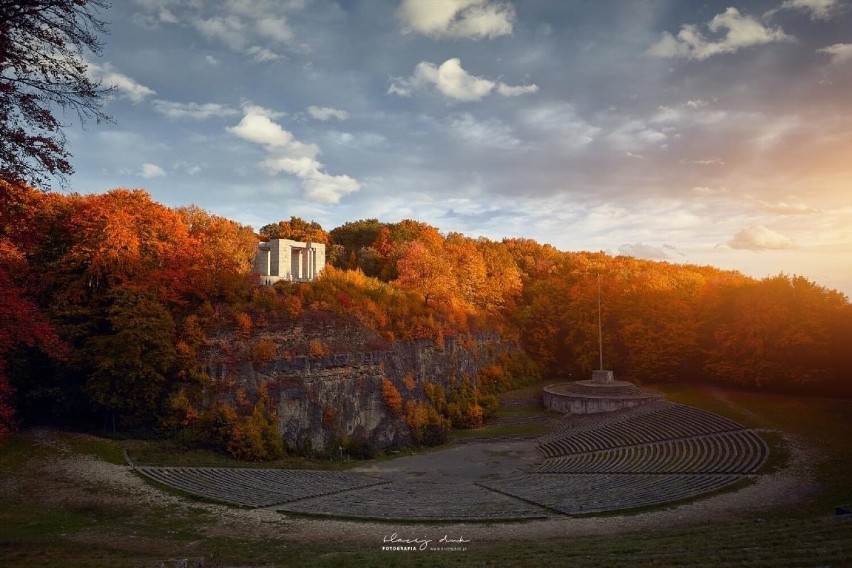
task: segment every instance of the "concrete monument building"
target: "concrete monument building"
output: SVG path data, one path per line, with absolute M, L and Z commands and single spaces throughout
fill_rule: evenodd
M 260 242 L 254 261 L 254 269 L 260 276 L 261 284 L 270 285 L 278 281 L 303 282 L 314 280 L 325 266 L 325 245 L 320 243 L 301 242 L 285 239 L 273 239 L 267 242 Z

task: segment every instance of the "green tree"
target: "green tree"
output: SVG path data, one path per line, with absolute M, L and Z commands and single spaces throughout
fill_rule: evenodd
M 87 388 L 93 400 L 102 407 L 123 426 L 135 427 L 156 425 L 160 409 L 168 394 L 168 382 L 175 370 L 176 355 L 174 345 L 175 325 L 169 312 L 148 294 L 121 287 L 113 292 L 113 303 L 108 312 L 109 332 L 89 338 L 86 348 L 86 354 L 91 367 Z

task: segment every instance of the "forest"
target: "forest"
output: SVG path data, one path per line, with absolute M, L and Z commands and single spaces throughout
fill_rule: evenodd
M 495 407 L 492 395 L 538 375 L 555 381 L 585 379 L 598 364 L 597 306 L 599 282 L 602 310 L 604 366 L 615 371 L 617 378 L 638 383 L 697 382 L 821 396 L 852 396 L 852 307 L 845 295 L 798 276 L 782 274 L 760 280 L 710 267 L 642 260 L 598 252 L 567 252 L 527 239 L 492 240 L 448 233 L 414 219 L 389 224 L 373 219 L 353 221 L 331 230 L 295 217 L 266 225 L 257 231 L 194 206 L 170 208 L 155 202 L 144 190 L 118 189 L 91 195 L 54 193 L 0 181 L 0 437 L 29 424 L 47 423 L 72 428 L 116 428 L 158 436 L 174 436 L 191 428 L 206 444 L 249 459 L 274 457 L 284 451 L 275 432 L 275 406 L 263 388 L 254 398 L 237 391 L 229 399 L 211 400 L 217 379 L 209 374 L 211 345 L 224 357 L 265 362 L 276 356 L 275 347 L 251 330 L 275 322 L 281 329 L 313 317 L 332 325 L 368 328 L 382 344 L 428 339 L 436 343 L 487 331 L 521 347 L 521 352 L 474 379 L 492 388 L 474 397 L 464 388 L 446 393 L 431 389 L 427 403 L 404 399 L 393 385 L 384 385 L 382 396 L 390 413 L 403 417 L 424 443 L 450 427 L 476 427 Z M 250 267 L 259 240 L 286 238 L 325 243 L 329 265 L 315 282 L 262 287 Z M 305 346 L 309 356 L 327 355 L 346 346 L 313 340 Z

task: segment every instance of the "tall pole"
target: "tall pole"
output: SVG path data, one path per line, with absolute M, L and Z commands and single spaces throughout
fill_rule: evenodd
M 602 328 L 601 305 L 601 285 L 600 274 L 598 274 L 598 310 L 599 344 L 600 370 L 603 370 L 602 336 Z

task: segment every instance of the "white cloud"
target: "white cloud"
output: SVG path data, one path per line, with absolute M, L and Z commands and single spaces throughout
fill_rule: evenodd
M 733 53 L 744 48 L 792 39 L 782 29 L 765 26 L 751 16 L 743 15 L 734 7 L 730 7 L 724 12 L 716 15 L 707 25 L 707 29 L 713 34 L 721 36 L 717 39 L 707 39 L 697 25 L 684 24 L 675 38 L 670 32 L 664 32 L 660 40 L 646 51 L 648 55 L 665 58 L 678 58 L 702 60 L 718 54 Z
M 533 84 L 528 85 L 510 86 L 500 82 L 497 86 L 498 93 L 504 96 L 511 97 L 519 96 L 525 94 L 537 92 L 539 88 L 537 85 Z
M 836 12 L 840 6 L 840 0 L 785 0 L 782 4 L 779 9 L 794 9 L 807 12 L 812 20 L 817 20 L 821 19 L 824 20 L 830 19 Z
M 247 49 L 246 53 L 252 57 L 257 62 L 266 62 L 279 60 L 283 58 L 283 56 L 267 48 L 255 45 Z
M 226 128 L 227 131 L 249 141 L 271 147 L 287 147 L 293 140 L 292 134 L 273 121 L 259 107 L 248 107 L 240 122 L 235 126 Z
M 205 55 L 205 60 L 209 65 L 214 66 L 218 65 L 220 63 L 219 62 L 216 58 L 211 55 Z
M 341 197 L 357 191 L 361 188 L 358 181 L 347 175 L 339 175 L 333 176 L 316 170 L 304 178 L 305 188 L 305 196 L 308 200 L 324 203 L 338 203 Z
M 765 211 L 782 215 L 816 215 L 822 213 L 821 210 L 808 206 L 800 202 L 791 202 L 793 203 L 783 202 L 772 203 L 760 200 L 758 202 L 761 209 Z
M 732 248 L 736 249 L 759 250 L 777 250 L 797 248 L 798 245 L 790 238 L 761 225 L 757 225 L 737 232 L 727 244 Z
M 826 53 L 832 56 L 831 64 L 841 64 L 852 61 L 852 43 L 836 43 L 828 47 L 819 49 L 816 52 Z
M 256 26 L 257 33 L 261 36 L 282 44 L 290 44 L 294 39 L 294 34 L 292 30 L 289 26 L 285 18 L 281 17 L 265 17 L 258 20 Z
M 656 260 L 663 260 L 671 258 L 662 248 L 642 243 L 637 243 L 635 244 L 624 244 L 619 247 L 619 254 L 636 258 Z
M 511 34 L 515 15 L 512 5 L 508 3 L 485 0 L 431 0 L 427 2 L 420 0 L 403 0 L 398 10 L 398 16 L 402 21 L 406 31 L 413 32 L 435 38 L 468 38 L 475 39 L 490 38 Z
M 318 145 L 300 142 L 288 131 L 272 120 L 277 114 L 257 106 L 247 106 L 242 120 L 235 126 L 226 128 L 227 131 L 247 141 L 263 145 L 268 153 L 268 157 L 260 163 L 260 167 L 272 175 L 283 173 L 295 176 L 301 180 L 307 200 L 325 203 L 338 203 L 343 196 L 357 191 L 361 188 L 358 181 L 346 175 L 331 175 L 323 171 L 324 167 L 317 159 L 320 152 Z
M 166 176 L 165 170 L 161 167 L 155 164 L 151 163 L 144 163 L 141 168 L 139 175 L 144 178 L 151 178 L 162 177 Z
M 427 61 L 418 63 L 411 77 L 394 79 L 387 93 L 402 96 L 410 96 L 417 90 L 427 86 L 433 86 L 442 94 L 452 99 L 469 102 L 478 101 L 489 95 L 495 90 L 503 96 L 517 96 L 527 93 L 532 93 L 538 90 L 537 85 L 511 86 L 472 75 L 462 68 L 459 58 L 452 58 L 447 60 L 439 66 Z
M 707 196 L 711 196 L 724 195 L 728 193 L 728 190 L 725 188 L 715 188 L 707 186 L 693 186 L 690 191 L 696 195 Z
M 584 148 L 593 142 L 600 134 L 603 129 L 588 122 L 582 117 L 578 115 L 574 107 L 569 102 L 525 107 L 518 116 L 524 126 L 545 136 L 549 143 L 558 147 L 576 150 Z
M 187 118 L 197 120 L 202 120 L 210 118 L 220 118 L 238 115 L 239 111 L 237 109 L 216 103 L 181 103 L 163 100 L 153 100 L 154 109 L 168 118 L 179 119 Z
M 193 176 L 203 171 L 204 167 L 200 164 L 191 163 L 183 160 L 179 160 L 172 164 L 172 170 L 181 170 L 185 171 L 188 175 Z M 208 164 L 202 164 L 205 166 Z
M 281 46 L 291 49 L 298 49 L 294 32 L 283 13 L 296 7 L 294 2 L 275 2 L 264 0 L 226 0 L 222 2 L 203 2 L 199 0 L 173 2 L 165 0 L 139 2 L 147 13 L 134 15 L 135 19 L 147 27 L 157 27 L 161 24 L 175 24 L 193 28 L 208 40 L 220 42 L 233 51 L 247 55 L 256 62 L 273 61 L 284 58 L 280 51 Z M 216 59 L 208 56 L 206 61 L 213 65 L 217 64 Z
M 192 19 L 192 25 L 208 39 L 214 39 L 222 42 L 235 51 L 240 51 L 245 48 L 247 41 L 247 31 L 244 22 L 240 19 L 234 16 L 221 16 L 223 17 L 204 18 L 198 17 Z
M 92 80 L 99 81 L 106 87 L 115 87 L 118 92 L 123 96 L 129 99 L 134 103 L 142 102 L 146 97 L 155 95 L 156 91 L 139 83 L 133 79 L 117 71 L 111 64 L 107 63 L 102 66 L 91 62 L 87 62 L 87 74 Z
M 495 118 L 482 121 L 478 121 L 470 113 L 465 113 L 452 119 L 451 126 L 453 134 L 459 139 L 472 143 L 476 147 L 490 147 L 504 149 L 516 149 L 522 146 L 521 140 L 514 136 L 510 127 Z
M 308 114 L 313 118 L 322 121 L 326 121 L 333 118 L 341 121 L 349 119 L 349 114 L 345 111 L 329 107 L 318 107 L 313 105 L 307 108 Z
M 720 165 L 725 165 L 725 162 L 721 158 L 713 156 L 715 157 L 704 158 L 691 160 L 680 160 L 680 163 L 685 164 L 698 165 L 705 166 Z

